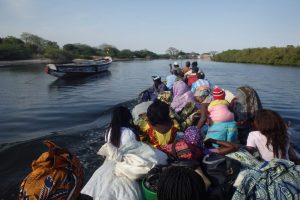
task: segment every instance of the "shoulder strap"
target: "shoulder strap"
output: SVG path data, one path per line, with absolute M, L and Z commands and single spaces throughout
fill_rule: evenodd
M 178 132 L 178 128 L 175 127 L 173 123 L 171 130 L 171 139 L 170 137 L 171 141 L 175 141 L 177 132 Z
M 177 142 L 175 139 L 172 144 L 171 153 L 171 154 L 173 157 L 173 158 L 177 159 L 178 157 L 176 151 L 176 146 Z

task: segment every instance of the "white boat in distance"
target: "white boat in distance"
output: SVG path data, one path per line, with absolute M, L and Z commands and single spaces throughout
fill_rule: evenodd
M 102 59 L 92 60 L 83 60 L 79 59 L 74 61 L 73 63 L 63 64 L 47 64 L 45 70 L 46 73 L 56 77 L 72 77 L 88 75 L 99 73 L 103 72 L 108 70 L 109 66 L 112 62 L 112 58 L 110 57 L 106 57 Z

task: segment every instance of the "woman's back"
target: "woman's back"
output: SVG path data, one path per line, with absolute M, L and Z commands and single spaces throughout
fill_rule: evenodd
M 215 100 L 211 102 L 208 108 L 209 116 L 211 118 L 212 122 L 225 122 L 232 121 L 234 120 L 234 116 L 232 112 L 228 109 L 229 103 L 225 100 Z
M 247 146 L 252 147 L 258 149 L 261 155 L 264 160 L 270 160 L 274 158 L 281 158 L 288 159 L 289 142 L 289 138 L 286 125 L 280 115 L 274 111 L 265 109 L 260 109 L 262 110 L 257 111 L 254 116 L 254 120 L 253 124 L 255 131 L 250 132 L 247 141 Z
M 250 131 L 247 141 L 247 146 L 253 147 L 258 149 L 257 150 L 259 151 L 260 155 L 263 160 L 269 161 L 275 158 L 272 145 L 271 144 L 268 148 L 267 145 L 267 137 L 263 135 L 260 131 L 252 131 L 251 133 Z M 288 155 L 287 151 L 286 153 L 283 157 L 281 153 L 280 154 L 279 158 L 285 159 L 289 159 Z M 287 150 L 289 147 L 289 143 L 287 143 Z
M 119 148 L 120 147 L 129 142 L 133 140 L 136 140 L 136 136 L 134 132 L 129 128 L 125 127 L 121 127 L 120 134 L 121 132 L 120 144 Z M 109 130 L 109 131 L 106 137 L 105 136 L 105 141 L 108 142 L 110 142 L 111 130 Z

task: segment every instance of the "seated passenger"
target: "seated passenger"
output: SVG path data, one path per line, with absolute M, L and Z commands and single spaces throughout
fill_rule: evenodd
M 213 90 L 213 98 L 214 100 L 210 103 L 208 107 L 209 117 L 212 122 L 213 123 L 222 122 L 226 122 L 233 121 L 234 119 L 234 115 L 229 109 L 229 103 L 226 99 L 225 101 L 225 91 L 218 87 Z
M 197 87 L 194 93 L 194 97 L 198 107 L 199 108 L 198 113 L 200 114 L 200 118 L 197 124 L 198 129 L 199 128 L 202 128 L 206 123 L 207 119 L 207 115 L 208 111 L 207 110 L 209 105 L 213 98 L 211 94 L 211 89 L 204 86 L 199 86 L 201 87 Z
M 203 174 L 199 175 L 198 173 L 191 169 L 186 167 L 172 166 L 165 170 L 161 175 L 159 179 L 159 182 L 157 194 L 157 200 L 203 200 L 207 199 L 206 186 L 204 180 L 207 179 Z
M 192 65 L 192 72 L 187 78 L 187 83 L 189 87 L 191 87 L 193 83 L 197 81 L 198 80 L 198 76 L 197 74 L 199 70 L 197 62 L 193 62 Z
M 171 143 L 175 140 L 177 131 L 180 130 L 179 125 L 176 121 L 172 121 L 169 115 L 169 106 L 165 103 L 160 101 L 156 101 L 148 107 L 147 114 L 147 121 L 143 120 L 139 121 L 138 125 L 141 131 L 141 132 L 145 134 L 142 136 L 142 140 L 148 142 L 150 142 L 154 147 L 158 147 L 162 145 L 170 144 Z
M 175 110 L 175 112 L 179 112 L 184 108 L 187 103 L 192 102 L 194 103 L 194 98 L 192 93 L 189 89 L 185 82 L 184 82 L 180 80 L 180 81 L 175 82 L 174 86 L 173 87 L 173 99 L 171 104 L 171 108 Z
M 113 113 L 111 122 L 110 127 L 108 132 L 105 136 L 105 141 L 110 143 L 116 147 L 118 147 L 118 148 L 123 145 L 132 140 L 136 140 L 138 138 L 137 135 L 137 129 L 133 123 L 133 118 L 128 108 L 121 106 L 119 106 L 113 110 Z
M 219 88 L 215 88 L 213 91 L 213 96 L 214 100 L 209 104 L 208 109 L 210 125 L 209 129 L 208 127 L 207 137 L 219 140 L 234 142 L 236 142 L 238 133 L 237 130 L 236 122 L 234 120 L 234 116 L 232 112 L 230 112 L 229 107 L 228 109 L 229 104 L 225 99 L 225 91 Z
M 275 158 L 289 159 L 288 152 L 290 146 L 289 142 L 289 138 L 286 125 L 280 115 L 274 111 L 265 109 L 260 109 L 254 116 L 254 131 L 250 132 L 247 141 L 247 146 L 253 149 L 255 148 L 259 150 L 260 155 L 263 160 L 269 161 Z
M 210 88 L 212 87 L 210 82 L 208 80 L 204 79 L 205 76 L 203 72 L 201 72 L 197 74 L 198 78 L 198 80 L 193 83 L 191 87 L 191 91 L 194 93 L 197 88 L 201 86 L 203 87 Z
M 183 75 L 189 71 L 190 71 L 190 63 L 191 65 L 190 61 L 187 61 L 185 65 L 182 70 L 182 73 Z
M 152 76 L 154 83 L 151 89 L 149 89 L 153 91 L 150 91 L 151 100 L 150 98 L 151 102 L 152 101 L 156 100 L 157 96 L 161 93 L 168 90 L 168 89 L 165 84 L 161 81 L 161 77 L 159 76 Z
M 172 74 L 167 76 L 166 79 L 166 87 L 170 90 L 172 90 L 173 85 L 175 82 L 177 78 L 177 77 L 174 73 L 176 72 L 172 72 Z
M 172 66 L 170 63 L 170 71 L 171 73 L 175 73 L 179 76 L 182 76 L 182 73 L 181 68 L 180 68 L 178 63 L 176 62 L 175 61 L 172 68 Z
M 109 132 L 106 136 L 107 143 L 104 144 L 97 153 L 99 155 L 105 157 L 105 160 L 101 166 L 97 169 L 84 187 L 81 192 L 86 199 L 89 196 L 96 200 L 107 199 L 127 199 L 138 200 L 143 198 L 138 181 L 135 181 L 146 175 L 153 165 L 166 165 L 167 156 L 158 150 L 154 150 L 148 145 L 138 141 L 136 141 L 136 136 L 134 132 L 135 127 L 132 123 L 132 116 L 127 108 L 121 106 L 114 109 Z

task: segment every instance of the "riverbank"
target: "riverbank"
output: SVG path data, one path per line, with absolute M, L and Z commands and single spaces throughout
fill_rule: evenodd
M 0 67 L 2 67 L 14 65 L 20 65 L 37 64 L 45 64 L 53 62 L 54 61 L 50 59 L 46 59 L 42 58 L 44 59 L 36 59 L 22 60 L 18 60 L 4 61 L 0 61 Z
M 300 46 L 295 46 L 289 45 L 286 47 L 282 47 L 260 48 L 253 48 L 238 50 L 230 50 L 224 51 L 213 56 L 212 60 L 220 62 L 236 63 L 259 64 L 275 65 L 286 66 L 293 66 L 300 67 L 300 59 L 299 55 L 300 51 Z
M 42 64 L 55 63 L 55 61 L 50 59 L 42 58 L 40 59 L 36 59 L 20 60 L 2 61 L 0 61 L 0 67 L 5 67 L 15 65 L 20 65 L 37 64 Z M 113 59 L 113 62 L 129 61 L 138 60 L 148 60 L 146 59 L 134 58 L 130 58 L 124 59 L 117 58 Z

